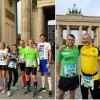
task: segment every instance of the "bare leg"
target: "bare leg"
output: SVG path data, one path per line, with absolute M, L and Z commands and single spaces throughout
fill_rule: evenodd
M 71 99 L 75 99 L 75 90 L 71 90 L 73 91 L 69 91 L 70 100 Z
M 63 99 L 64 97 L 65 92 L 61 90 L 59 90 L 59 99 Z

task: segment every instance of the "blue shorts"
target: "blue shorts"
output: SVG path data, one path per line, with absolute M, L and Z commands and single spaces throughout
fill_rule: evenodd
M 44 73 L 49 74 L 50 72 L 50 68 L 47 68 L 46 65 L 48 62 L 48 60 L 40 60 L 40 71 Z

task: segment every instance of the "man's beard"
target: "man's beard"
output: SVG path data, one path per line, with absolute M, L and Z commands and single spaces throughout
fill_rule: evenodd
M 72 45 L 68 45 L 69 47 L 73 47 L 74 45 L 73 43 Z

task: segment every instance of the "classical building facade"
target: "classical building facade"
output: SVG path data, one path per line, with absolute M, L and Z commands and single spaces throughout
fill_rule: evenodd
M 16 10 L 17 5 L 17 1 L 19 0 L 0 0 L 0 42 L 3 41 L 8 45 L 10 45 L 14 43 L 16 43 L 17 39 L 16 36 L 17 38 L 17 16 L 16 18 L 17 14 L 17 8 Z
M 62 36 L 63 30 L 67 30 L 67 34 L 70 34 L 71 32 L 71 30 L 78 30 L 79 42 L 79 44 L 81 44 L 82 36 L 82 31 L 86 31 L 87 32 L 91 35 L 92 35 L 94 44 L 95 45 L 99 47 L 100 47 L 100 38 L 99 40 L 100 34 L 100 17 L 98 16 L 84 16 L 81 14 L 68 14 L 64 15 L 56 15 L 56 26 L 57 24 L 56 30 L 57 28 L 56 33 L 56 43 L 57 45 L 61 45 L 63 41 L 63 37 Z M 91 33 L 93 32 L 94 34 Z
M 39 42 L 39 35 L 44 33 L 44 35 L 45 33 L 47 37 L 48 35 L 48 21 L 50 20 L 54 20 L 55 18 L 55 0 L 23 0 L 21 1 L 22 5 L 21 3 L 22 7 L 21 5 L 22 9 L 22 15 L 21 22 L 22 20 L 21 25 L 22 25 L 21 30 L 22 28 L 21 33 L 22 39 L 26 40 L 26 41 L 30 38 L 32 38 L 36 41 L 34 42 Z
M 32 38 L 36 41 L 34 42 L 38 42 L 39 40 L 39 35 L 43 33 L 45 33 L 48 37 L 48 21 L 50 20 L 54 20 L 55 18 L 55 1 L 53 0 L 0 0 L 0 41 L 4 41 L 7 45 L 12 45 L 10 44 L 16 43 L 18 42 L 18 38 L 17 25 L 18 24 L 17 21 L 17 2 L 20 1 L 21 1 L 21 39 L 24 39 L 27 43 L 27 40 L 30 38 Z

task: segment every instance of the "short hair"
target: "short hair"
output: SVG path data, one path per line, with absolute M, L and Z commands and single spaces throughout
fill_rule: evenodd
M 23 41 L 25 44 L 25 41 L 23 40 L 21 40 L 18 42 Z
M 70 36 L 74 38 L 75 40 L 75 36 L 72 34 L 68 34 L 67 37 L 67 39 L 69 35 Z
M 45 34 L 41 34 L 40 37 L 42 36 L 46 37 Z
M 12 44 L 12 46 L 16 46 L 17 48 L 17 44 Z
M 84 33 L 83 36 L 86 35 L 88 35 L 91 39 L 91 35 L 88 33 Z

